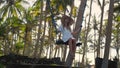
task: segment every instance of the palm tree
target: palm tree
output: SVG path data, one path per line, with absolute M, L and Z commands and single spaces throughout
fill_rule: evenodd
M 75 35 L 75 38 L 78 39 L 79 35 L 79 34 L 81 30 L 82 20 L 83 22 L 83 16 L 85 9 L 87 0 L 81 0 L 81 3 L 79 7 L 79 10 L 76 23 L 74 31 L 75 29 L 75 31 L 79 29 L 77 28 L 80 28 L 79 32 L 78 30 L 79 33 Z M 67 64 L 70 68 L 71 67 L 73 60 L 74 59 L 70 59 L 73 57 L 70 56 L 70 52 L 69 52 L 66 62 L 66 66 Z
M 102 67 L 100 68 L 108 68 L 108 64 L 109 52 L 111 40 L 112 26 L 113 14 L 114 0 L 110 0 L 109 10 L 108 21 L 106 28 L 106 41 L 105 45 L 104 58 L 102 63 Z
M 98 3 L 101 9 L 101 15 L 100 24 L 99 35 L 98 39 L 97 52 L 97 57 L 100 57 L 100 47 L 101 39 L 102 31 L 103 19 L 104 12 L 105 0 L 103 0 L 102 7 L 99 0 L 98 1 Z
M 90 10 L 89 14 L 88 23 L 86 29 L 84 40 L 84 44 L 83 51 L 82 63 L 84 63 L 85 55 L 86 49 L 87 47 L 88 35 L 90 31 L 90 25 L 91 17 L 92 5 L 93 0 L 91 0 L 90 3 Z
M 30 52 L 31 54 L 33 52 L 33 48 L 32 50 L 33 47 L 32 40 L 32 32 L 33 28 L 37 27 L 36 26 L 37 21 L 38 23 L 38 18 L 37 20 L 36 16 L 33 15 L 36 13 L 32 13 L 30 12 L 34 10 L 32 9 L 30 9 L 24 12 L 25 13 L 23 17 L 25 29 L 24 30 L 25 35 L 24 36 L 24 41 L 25 45 L 24 46 L 23 55 L 30 56 Z
M 13 22 L 17 22 L 18 23 L 16 20 L 20 20 L 21 17 L 22 16 L 22 12 L 26 9 L 23 7 L 23 5 L 20 3 L 23 2 L 23 0 L 5 0 L 6 1 L 2 0 L 1 4 L 0 5 L 2 6 L 0 7 L 0 17 L 3 20 L 1 21 L 4 24 L 4 23 L 7 23 L 7 34 L 6 34 L 6 37 L 10 36 L 8 34 L 9 32 L 13 30 L 10 30 L 11 29 L 13 28 L 12 26 L 13 26 Z M 8 38 L 6 38 L 6 41 L 9 42 L 11 44 L 11 47 L 14 47 L 12 43 L 13 43 L 13 41 L 9 41 L 9 39 Z M 4 48 L 9 48 L 9 45 L 5 44 L 5 46 L 8 46 Z M 24 3 L 27 3 L 25 0 Z M 11 49 L 11 51 L 13 50 Z M 7 50 L 7 49 L 4 49 Z M 19 23 L 20 23 L 20 22 Z M 9 29 L 9 30 L 8 29 Z M 7 40 L 8 40 L 8 41 Z
M 120 47 L 119 43 L 120 37 L 119 39 L 120 30 L 119 32 L 120 27 L 119 29 L 120 25 L 120 18 L 119 20 L 120 16 L 120 12 L 119 14 L 120 10 L 119 8 L 120 8 L 119 0 L 118 2 L 116 2 L 118 5 L 114 7 L 114 17 L 115 15 L 114 19 L 117 23 L 114 25 L 116 29 L 115 29 L 112 31 L 114 35 L 115 41 L 114 41 L 117 54 L 117 58 L 119 59 L 119 45 Z
M 43 5 L 43 0 L 37 0 L 34 4 L 33 6 L 37 12 L 38 11 L 40 13 L 39 18 L 40 18 L 39 23 L 38 27 L 39 25 L 38 29 L 37 40 L 35 45 L 34 54 L 33 52 L 34 57 L 36 57 L 37 59 L 38 55 L 37 57 L 38 52 L 40 39 L 41 32 L 42 20 L 43 22 L 42 18 L 43 14 L 42 16 L 43 11 L 43 7 L 44 3 Z M 43 46 L 44 45 L 40 45 L 40 55 L 43 47 Z M 36 7 L 34 7 L 34 6 L 35 6 Z
M 17 17 L 21 16 L 23 12 L 25 9 L 21 3 L 22 2 L 27 3 L 27 1 L 21 0 L 6 0 L 1 3 L 3 3 L 1 8 L 0 9 L 0 13 L 1 15 L 0 16 L 3 18 L 12 17 L 13 16 Z
M 8 54 L 9 52 L 9 44 L 6 43 L 10 41 L 7 41 L 8 36 L 7 35 L 9 31 L 8 29 L 9 27 L 8 26 L 9 24 L 5 22 L 4 23 L 0 25 L 0 36 L 2 41 L 3 39 L 1 47 L 3 47 L 3 54 Z

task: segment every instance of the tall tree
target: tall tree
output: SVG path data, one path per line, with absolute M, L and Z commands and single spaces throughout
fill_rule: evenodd
M 6 0 L 1 3 L 3 3 L 1 8 L 0 9 L 0 13 L 2 18 L 6 18 L 14 16 L 17 17 L 21 16 L 22 13 L 25 9 L 21 3 L 22 2 L 26 3 L 25 4 L 29 2 L 22 0 Z
M 120 42 L 119 39 L 120 41 L 120 36 L 119 38 L 120 34 L 120 30 L 119 32 L 120 28 L 120 12 L 119 14 L 120 10 L 120 5 L 119 1 L 116 1 L 115 4 L 117 4 L 114 8 L 114 16 L 115 16 L 114 18 L 115 22 L 118 22 L 115 24 L 115 28 L 117 28 L 113 30 L 113 34 L 114 34 L 115 41 L 114 41 L 117 54 L 117 58 L 119 59 L 119 50 L 120 44 L 119 46 Z
M 32 11 L 30 10 L 27 11 L 26 10 L 23 18 L 25 21 L 24 25 L 25 23 L 25 29 L 24 34 L 25 32 L 24 39 L 25 39 L 24 42 L 25 43 L 23 53 L 25 56 L 30 56 L 30 54 L 32 51 L 31 47 L 32 49 L 32 30 L 34 26 L 34 23 L 37 23 L 35 22 L 36 20 L 35 21 L 36 17 L 35 19 L 34 17 L 30 12 Z
M 91 16 L 92 12 L 91 14 L 92 10 L 92 6 L 93 0 L 91 0 L 90 3 L 90 9 L 89 14 L 88 23 L 86 28 L 85 37 L 83 49 L 83 52 L 82 63 L 84 63 L 85 55 L 87 46 L 88 36 L 88 35 L 90 31 L 90 26 Z
M 40 18 L 38 27 L 37 40 L 35 45 L 34 54 L 33 53 L 34 57 L 38 58 L 37 57 L 39 56 L 37 56 L 39 48 L 38 49 L 39 46 L 40 38 L 41 32 L 42 22 L 43 20 L 42 19 L 43 13 L 42 15 L 43 9 L 43 4 L 44 6 L 43 1 L 44 0 L 37 0 L 35 3 L 35 5 L 37 9 L 40 13 L 40 17 L 39 15 Z M 43 46 L 44 45 L 40 45 L 40 55 L 43 47 Z M 38 7 L 39 7 L 39 8 L 38 9 Z
M 105 0 L 103 0 L 102 7 L 99 0 L 98 0 L 98 4 L 99 4 L 101 9 L 101 13 L 100 26 L 98 39 L 97 52 L 97 57 L 100 57 L 100 47 L 101 39 L 102 31 L 103 19 L 104 12 Z
M 78 41 L 79 33 L 80 33 L 82 24 L 84 12 L 85 10 L 87 0 L 81 0 L 80 7 L 79 5 L 79 10 L 76 23 L 74 31 L 75 29 L 75 31 L 78 30 L 80 27 L 80 29 L 76 35 L 75 36 L 75 37 Z M 67 64 L 70 68 L 72 66 L 72 62 L 73 62 L 72 56 L 70 56 L 70 51 L 66 60 L 66 66 Z
M 114 0 L 110 0 L 109 8 L 108 21 L 106 28 L 106 40 L 105 45 L 104 58 L 102 63 L 102 67 L 100 68 L 108 68 L 108 63 L 109 53 L 111 41 L 111 38 L 112 28 L 113 14 Z
M 7 25 L 6 26 L 10 27 L 6 29 L 8 30 L 6 37 L 7 37 L 9 32 L 11 31 L 11 32 L 13 31 L 7 29 L 12 29 L 15 27 L 12 27 L 14 23 L 14 22 L 18 23 L 16 20 L 17 17 L 18 19 L 22 17 L 22 13 L 25 9 L 21 3 L 21 2 L 28 3 L 26 1 L 22 0 L 1 0 L 1 2 L 0 3 L 3 3 L 1 4 L 0 5 L 1 6 L 0 9 L 0 18 L 4 20 L 2 20 L 3 22 L 2 21 L 3 25 L 6 21 Z M 8 48 L 10 47 L 8 46 L 12 47 L 13 47 L 13 45 L 13 44 L 12 45 L 12 46 L 9 45 L 7 46 L 8 45 L 4 45 L 8 47 L 5 47 Z M 7 43 L 9 41 L 10 43 L 9 39 L 8 41 L 6 40 Z M 11 41 L 12 44 L 14 42 Z M 14 36 L 13 38 L 15 38 Z M 4 49 L 6 50 L 8 49 Z

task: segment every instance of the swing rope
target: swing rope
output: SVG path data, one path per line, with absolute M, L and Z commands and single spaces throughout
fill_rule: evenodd
M 57 26 L 56 28 L 57 24 L 55 22 L 54 15 L 52 9 L 50 5 L 50 0 L 47 0 L 47 2 L 51 15 L 52 22 L 54 27 L 55 27 L 57 33 Z
M 50 5 L 50 0 L 47 0 L 47 2 L 51 15 L 53 25 L 55 28 L 56 35 L 58 33 L 56 25 L 57 26 L 58 26 L 55 22 L 54 15 L 52 9 Z M 65 43 L 63 40 L 59 39 L 60 40 L 56 40 L 56 44 L 60 45 L 61 44 L 69 45 L 67 44 L 69 43 Z M 76 46 L 79 46 L 83 43 L 77 43 Z

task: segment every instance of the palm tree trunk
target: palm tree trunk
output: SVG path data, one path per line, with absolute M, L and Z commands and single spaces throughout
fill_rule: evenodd
M 42 13 L 41 14 L 39 24 L 38 29 L 37 40 L 35 46 L 34 52 L 33 56 L 37 58 L 38 51 L 39 47 L 38 49 L 39 45 L 40 40 L 39 42 L 41 33 L 42 20 Z M 41 2 L 41 11 L 40 12 L 43 12 L 43 7 L 42 9 L 43 5 L 42 7 L 43 1 L 43 0 Z M 43 45 L 39 46 L 42 47 L 42 46 Z
M 87 40 L 89 32 L 90 26 L 91 17 L 92 5 L 93 0 L 91 0 L 90 5 L 90 10 L 89 17 L 88 21 L 87 28 L 85 35 L 84 45 L 83 50 L 83 56 L 82 61 L 84 64 L 84 57 L 86 52 L 87 44 Z
M 31 35 L 31 29 L 30 24 L 26 24 L 25 37 L 25 44 L 24 48 L 23 55 L 28 56 L 30 56 L 31 46 L 31 38 L 32 40 Z
M 56 46 L 55 49 L 54 57 L 56 57 L 57 52 L 58 48 L 58 46 Z
M 79 7 L 79 10 L 76 23 L 74 31 L 75 29 L 75 31 L 78 30 L 79 27 L 80 29 L 76 35 L 75 34 L 76 41 L 78 39 L 79 35 L 79 34 L 81 30 L 83 19 L 83 17 L 86 5 L 87 1 L 88 0 L 81 0 L 81 3 Z
M 63 51 L 63 56 L 62 60 L 64 63 L 66 58 L 67 52 L 67 45 L 65 45 Z
M 103 20 L 104 10 L 105 0 L 103 0 L 103 4 L 101 8 L 101 12 L 102 10 L 101 14 L 100 27 L 98 40 L 97 51 L 97 57 L 100 57 L 100 47 L 101 37 L 102 33 L 100 32 L 102 32 L 102 28 Z
M 48 43 L 49 45 L 49 58 L 52 58 L 52 52 L 53 48 L 52 50 L 53 46 L 52 39 L 53 27 L 51 25 L 52 25 L 49 21 L 49 27 L 50 25 L 49 31 Z
M 108 63 L 109 53 L 111 40 L 112 26 L 113 14 L 114 0 L 110 0 L 109 11 L 108 19 L 108 23 L 106 27 L 106 41 L 105 45 L 104 58 L 102 63 L 102 67 L 100 68 L 108 68 Z
M 43 35 L 41 41 L 41 43 L 39 55 L 41 58 L 43 47 L 45 40 L 46 27 L 46 18 L 44 21 L 44 26 L 43 30 L 44 28 Z M 45 12 L 45 16 L 43 17 L 46 17 L 47 13 L 48 12 Z M 46 4 L 46 11 L 47 9 L 47 2 Z M 42 7 L 44 6 L 42 5 L 41 5 Z M 41 11 L 43 11 L 42 9 Z
M 81 28 L 82 23 L 83 19 L 84 12 L 86 5 L 87 0 L 81 0 L 81 3 L 79 7 L 79 10 L 76 23 L 75 30 L 74 28 L 75 31 L 79 29 L 77 28 L 80 28 L 79 33 L 75 35 L 75 38 L 78 39 Z M 68 56 L 66 60 L 66 65 L 70 67 L 72 66 L 73 59 L 70 59 L 73 57 L 69 54 L 71 53 L 69 51 Z
M 6 43 L 8 43 L 6 39 L 4 41 L 4 49 L 3 47 L 4 51 L 4 55 L 8 54 L 9 52 L 9 45 Z
M 40 49 L 38 56 L 40 56 L 41 57 L 44 44 L 45 40 L 46 27 L 46 20 L 44 23 L 44 30 L 43 35 L 41 40 L 41 44 Z
M 116 47 L 117 57 L 119 61 L 119 43 L 120 45 L 119 38 L 120 40 L 119 36 L 120 32 L 119 34 L 119 27 L 117 27 L 117 31 L 116 44 L 117 46 Z

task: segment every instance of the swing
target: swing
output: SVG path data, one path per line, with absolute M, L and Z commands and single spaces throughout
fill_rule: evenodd
M 58 39 L 57 41 L 56 39 L 56 44 L 59 45 L 64 45 L 62 44 L 68 45 L 68 42 L 64 42 L 62 39 Z M 77 41 L 76 46 L 79 46 L 83 44 L 79 42 L 78 42 Z
M 52 9 L 50 5 L 50 0 L 47 0 L 48 6 L 50 10 L 51 14 L 52 21 L 53 25 L 54 26 L 56 30 L 56 35 L 57 33 L 57 27 L 56 29 L 57 24 L 55 22 L 53 13 Z M 68 42 L 64 42 L 61 38 L 57 39 L 56 38 L 55 44 L 60 45 L 68 45 Z M 77 41 L 76 46 L 78 46 L 82 45 L 82 43 L 78 42 Z

